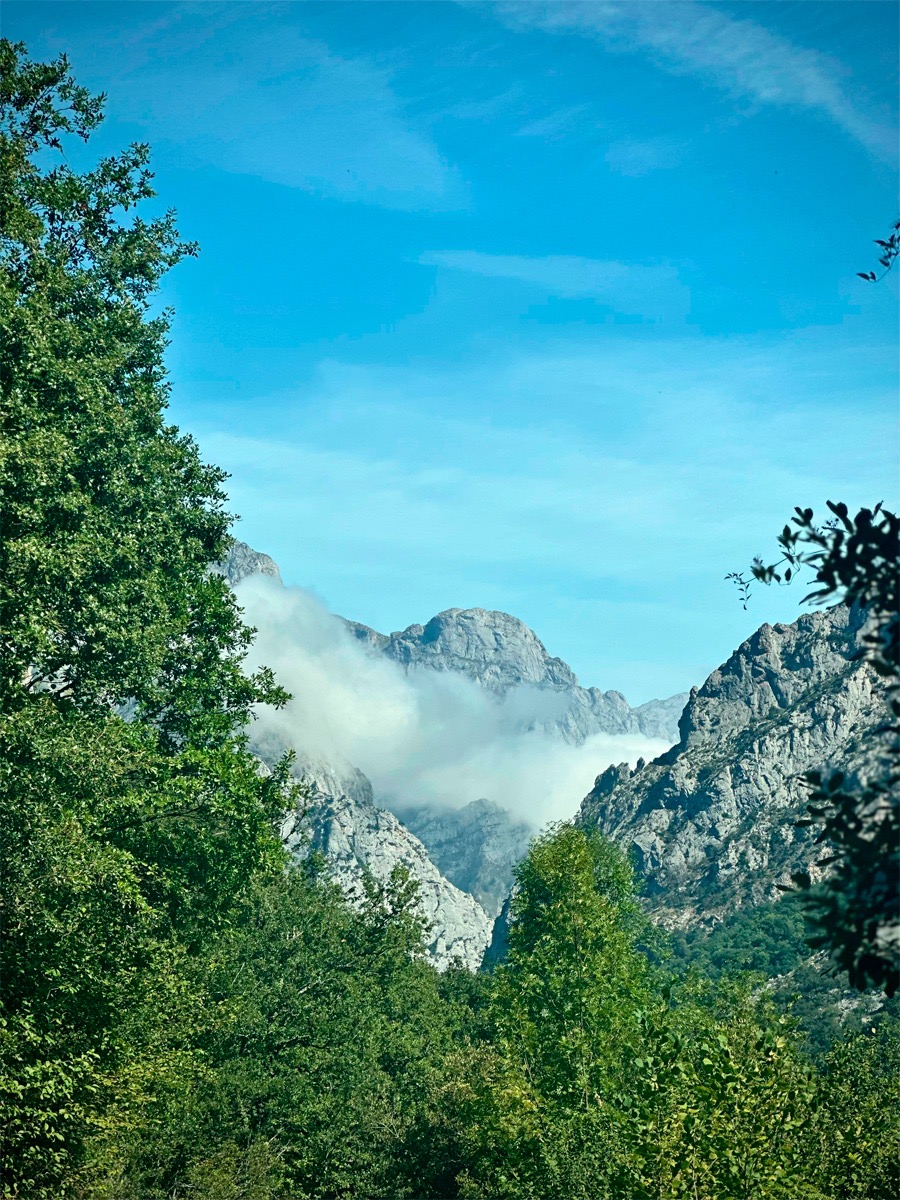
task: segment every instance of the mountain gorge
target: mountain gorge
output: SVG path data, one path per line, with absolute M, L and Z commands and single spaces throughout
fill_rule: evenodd
M 474 897 L 491 918 L 499 916 L 510 890 L 515 865 L 523 859 L 535 830 L 529 823 L 515 820 L 508 811 L 486 799 L 478 799 L 456 810 L 413 809 L 403 811 L 403 822 L 427 847 L 432 860 L 447 879 Z
M 582 688 L 566 663 L 549 655 L 537 636 L 516 617 L 480 609 L 448 609 L 427 622 L 386 636 L 354 621 L 340 621 L 353 643 L 374 659 L 389 661 L 411 679 L 436 672 L 466 678 L 510 708 L 519 731 L 540 730 L 556 743 L 583 745 L 598 732 L 655 737 L 672 748 L 646 762 L 606 766 L 581 804 L 578 821 L 598 827 L 631 853 L 644 881 L 645 898 L 656 919 L 671 928 L 711 927 L 739 909 L 776 900 L 794 870 L 815 869 L 816 852 L 809 834 L 795 824 L 807 799 L 801 778 L 808 769 L 838 767 L 851 774 L 870 770 L 863 737 L 886 713 L 883 691 L 871 670 L 857 659 L 863 622 L 860 613 L 839 607 L 803 615 L 791 625 L 762 626 L 692 693 L 632 708 L 619 692 Z M 298 728 L 291 747 L 298 753 L 294 772 L 311 785 L 312 795 L 303 822 L 308 848 L 330 861 L 335 876 L 348 891 L 358 886 L 364 868 L 383 880 L 400 864 L 420 883 L 422 908 L 432 928 L 428 953 L 440 967 L 457 958 L 473 969 L 479 964 L 511 886 L 515 864 L 523 857 L 536 826 L 489 798 L 477 796 L 450 807 L 424 802 L 390 803 L 354 764 L 311 752 Z M 220 569 L 234 587 L 250 574 L 266 574 L 280 587 L 278 568 L 271 559 L 238 542 Z M 263 759 L 284 750 L 252 734 Z
M 401 805 L 378 793 L 369 778 L 341 753 L 324 754 L 309 744 L 301 723 L 287 734 L 256 726 L 249 731 L 255 753 L 270 764 L 288 748 L 295 752 L 294 774 L 309 785 L 310 795 L 301 825 L 292 822 L 289 843 L 298 854 L 318 850 L 330 861 L 334 876 L 348 892 L 359 887 L 363 869 L 386 881 L 394 867 L 403 866 L 419 884 L 422 910 L 431 925 L 429 956 L 442 968 L 455 958 L 476 969 L 490 940 L 493 922 L 512 886 L 514 866 L 524 855 L 537 826 L 489 797 L 461 793 L 457 806 L 439 805 L 411 797 Z M 423 624 L 386 636 L 356 622 L 332 619 L 361 653 L 388 664 L 408 677 L 455 676 L 486 698 L 492 712 L 502 712 L 505 743 L 515 748 L 517 738 L 534 734 L 557 744 L 589 750 L 591 737 L 633 735 L 637 746 L 663 746 L 676 740 L 678 715 L 686 697 L 682 695 L 632 708 L 619 692 L 582 688 L 568 664 L 550 656 L 533 631 L 509 614 L 478 609 L 450 609 Z M 235 588 L 252 576 L 265 576 L 280 591 L 282 578 L 272 558 L 235 541 L 227 559 L 214 568 Z M 579 793 L 572 791 L 565 815 L 575 811 Z
M 425 948 L 430 959 L 441 970 L 458 960 L 473 970 L 478 968 L 493 927 L 493 914 L 488 914 L 471 889 L 456 885 L 432 860 L 422 841 L 390 811 L 376 804 L 371 783 L 360 770 L 347 766 L 342 769 L 313 756 L 298 754 L 294 764 L 296 775 L 309 784 L 309 802 L 302 814 L 291 814 L 282 829 L 287 846 L 299 859 L 314 851 L 327 859 L 330 873 L 348 895 L 357 895 L 361 887 L 361 868 L 368 870 L 377 881 L 386 882 L 397 867 L 405 869 L 418 885 L 420 911 L 428 925 Z

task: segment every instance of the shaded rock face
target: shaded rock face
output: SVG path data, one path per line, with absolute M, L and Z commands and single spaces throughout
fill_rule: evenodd
M 509 948 L 509 935 L 512 919 L 512 906 L 515 892 L 511 891 L 504 901 L 500 911 L 494 922 L 491 940 L 485 951 L 481 965 L 483 970 L 491 971 L 506 960 Z
M 400 632 L 384 635 L 358 623 L 345 621 L 350 633 L 374 652 L 384 655 L 407 670 L 424 669 L 459 672 L 501 696 L 523 687 L 558 694 L 559 702 L 552 717 L 537 717 L 529 723 L 577 745 L 594 733 L 636 734 L 677 741 L 678 719 L 688 697 L 685 693 L 632 708 L 620 692 L 581 687 L 572 669 L 559 658 L 551 657 L 535 633 L 518 619 L 498 611 L 453 608 L 440 613 L 424 625 L 415 624 Z
M 308 756 L 300 756 L 294 764 L 295 775 L 310 785 L 311 801 L 299 823 L 292 817 L 285 822 L 286 845 L 301 857 L 312 850 L 321 852 L 329 862 L 332 876 L 351 898 L 361 893 L 363 868 L 367 869 L 375 879 L 386 883 L 395 867 L 404 866 L 419 886 L 420 909 L 430 927 L 426 942 L 428 956 L 440 970 L 457 960 L 471 970 L 478 969 L 491 936 L 493 920 L 472 896 L 447 880 L 431 860 L 422 842 L 391 813 L 375 805 L 371 784 L 361 772 L 351 767 L 342 768 Z
M 579 820 L 599 827 L 634 854 L 647 883 L 648 900 L 663 922 L 675 927 L 714 922 L 732 908 L 778 898 L 793 871 L 808 868 L 820 855 L 808 832 L 794 824 L 807 803 L 802 774 L 809 769 L 839 768 L 857 777 L 878 769 L 867 735 L 888 713 L 883 688 L 869 667 L 853 658 L 860 644 L 861 617 L 843 606 L 805 615 L 791 625 L 764 625 L 697 689 L 693 690 L 681 717 L 679 743 L 660 758 L 631 772 L 627 766 L 609 767 L 583 802 Z
M 423 808 L 402 813 L 404 822 L 422 841 L 434 863 L 452 883 L 475 898 L 492 918 L 498 916 L 513 885 L 513 868 L 525 855 L 534 832 L 528 824 L 515 820 L 508 811 L 485 799 L 474 801 L 460 809 L 439 811 Z

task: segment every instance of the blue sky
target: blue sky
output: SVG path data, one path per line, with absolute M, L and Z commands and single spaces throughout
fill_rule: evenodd
M 173 419 L 196 437 L 206 458 L 227 467 L 238 535 L 277 558 L 287 581 L 313 588 L 333 610 L 388 632 L 452 606 L 500 608 L 521 617 L 589 684 L 620 689 L 634 703 L 696 684 L 763 620 L 792 620 L 801 591 L 757 592 L 746 614 L 723 577 L 769 549 L 795 504 L 897 502 L 897 279 L 868 286 L 858 279 L 895 214 L 897 187 L 897 6 L 889 2 L 545 3 L 92 3 L 6 3 L 2 30 L 42 58 L 65 49 L 81 82 L 108 94 L 108 119 L 92 146 L 106 153 L 136 139 L 151 143 L 161 204 L 177 208 L 183 233 L 201 243 L 201 256 L 172 272 L 163 295 L 176 311 L 170 355 Z

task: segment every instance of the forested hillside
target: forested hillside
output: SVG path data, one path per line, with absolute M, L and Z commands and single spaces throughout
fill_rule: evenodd
M 62 151 L 98 128 L 104 104 L 73 81 L 65 58 L 43 65 L 6 40 L 0 44 L 0 162 L 2 166 L 0 496 L 0 918 L 0 1082 L 4 1200 L 451 1200 L 669 1200 L 891 1200 L 899 1191 L 900 1032 L 889 1015 L 811 1055 L 807 1039 L 757 976 L 732 975 L 712 959 L 685 973 L 638 906 L 633 866 L 603 834 L 562 823 L 536 839 L 517 870 L 507 960 L 488 975 L 431 967 L 415 888 L 401 870 L 348 903 L 315 853 L 293 864 L 280 841 L 283 815 L 301 800 L 286 760 L 269 773 L 247 749 L 252 708 L 287 701 L 272 673 L 242 669 L 252 637 L 226 581 L 209 568 L 226 557 L 230 535 L 223 472 L 202 462 L 195 442 L 166 422 L 168 317 L 152 308 L 161 275 L 197 251 L 180 237 L 173 215 L 142 216 L 153 193 L 147 146 L 135 145 L 79 174 Z

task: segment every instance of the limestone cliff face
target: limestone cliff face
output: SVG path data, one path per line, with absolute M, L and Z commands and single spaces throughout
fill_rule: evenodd
M 568 688 L 577 686 L 577 679 L 569 667 L 558 658 L 551 658 L 534 632 L 519 620 L 505 613 L 474 608 L 466 610 L 454 608 L 438 614 L 424 626 L 416 624 L 386 638 L 355 623 L 347 623 L 355 635 L 380 649 L 387 656 L 404 666 L 427 666 L 433 669 L 461 672 L 491 690 L 500 693 L 524 684 Z
M 559 658 L 551 657 L 536 634 L 520 620 L 505 613 L 490 610 L 450 608 L 423 625 L 415 624 L 386 636 L 356 622 L 344 622 L 352 634 L 374 652 L 384 655 L 407 670 L 428 669 L 461 673 L 496 694 L 505 695 L 520 687 L 555 693 L 560 699 L 552 718 L 536 718 L 530 723 L 576 745 L 597 732 L 616 734 L 638 733 L 651 737 L 677 741 L 677 722 L 687 697 L 685 693 L 632 708 L 620 692 L 581 687 L 572 669 Z
M 457 959 L 473 971 L 479 966 L 491 936 L 493 920 L 470 894 L 457 888 L 443 876 L 420 841 L 393 814 L 375 805 L 371 784 L 361 771 L 348 766 L 343 768 L 303 754 L 294 763 L 295 775 L 310 785 L 312 800 L 301 821 L 285 820 L 285 835 L 289 848 L 302 855 L 313 849 L 322 853 L 330 863 L 331 874 L 351 898 L 360 892 L 363 868 L 378 880 L 386 883 L 395 867 L 404 866 L 419 886 L 420 910 L 430 926 L 426 953 L 440 970 Z
M 662 757 L 631 772 L 627 766 L 608 768 L 582 803 L 580 820 L 603 830 L 634 853 L 647 883 L 648 900 L 662 921 L 673 926 L 713 922 L 734 907 L 776 898 L 794 870 L 805 869 L 819 856 L 806 831 L 795 826 L 807 800 L 801 777 L 806 770 L 838 767 L 853 775 L 876 769 L 866 735 L 887 713 L 883 689 L 867 665 L 852 659 L 859 647 L 860 617 L 842 606 L 826 611 L 807 614 L 791 625 L 762 626 L 698 689 L 693 689 L 681 718 L 679 743 Z

